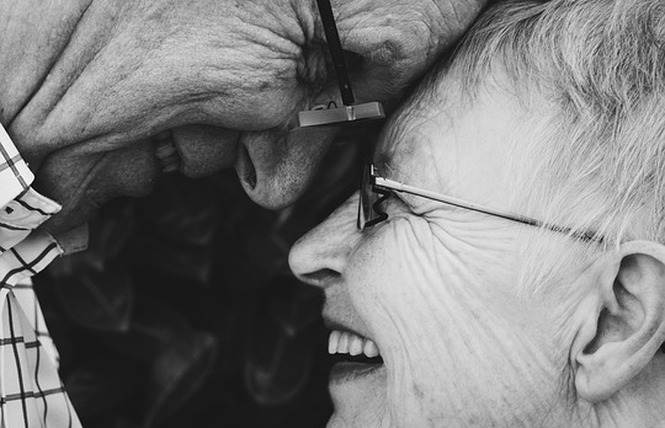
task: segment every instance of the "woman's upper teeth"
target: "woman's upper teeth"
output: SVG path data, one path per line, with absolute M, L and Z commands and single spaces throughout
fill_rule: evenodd
M 349 332 L 335 330 L 330 333 L 328 350 L 329 354 L 348 354 L 355 356 L 363 354 L 367 357 L 372 358 L 376 357 L 380 355 L 377 345 L 371 340 Z

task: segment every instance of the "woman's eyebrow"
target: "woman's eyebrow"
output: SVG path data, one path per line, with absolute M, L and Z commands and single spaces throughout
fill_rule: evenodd
M 387 178 L 395 172 L 394 164 L 388 155 L 382 154 L 375 160 L 374 164 L 380 176 Z

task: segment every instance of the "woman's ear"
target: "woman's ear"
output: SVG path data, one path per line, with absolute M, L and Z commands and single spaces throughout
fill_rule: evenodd
M 593 266 L 584 273 L 584 281 L 593 281 L 591 303 L 584 308 L 589 312 L 583 315 L 583 323 L 573 344 L 573 366 L 575 373 L 575 383 L 579 396 L 590 402 L 598 402 L 608 398 L 634 379 L 652 360 L 665 340 L 665 246 L 654 242 L 642 241 L 634 241 L 621 245 L 619 249 L 595 261 Z

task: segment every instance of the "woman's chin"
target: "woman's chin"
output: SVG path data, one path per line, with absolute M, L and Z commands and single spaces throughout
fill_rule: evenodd
M 373 428 L 389 426 L 388 421 L 386 393 L 387 389 L 387 370 L 384 364 L 379 365 L 344 363 L 340 363 L 333 366 L 329 386 L 335 410 L 328 424 L 328 428 L 355 427 Z

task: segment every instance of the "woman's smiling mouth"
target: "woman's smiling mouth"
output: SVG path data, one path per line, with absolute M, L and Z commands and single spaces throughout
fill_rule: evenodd
M 329 340 L 329 347 L 328 352 L 332 355 L 338 354 L 343 355 L 349 355 L 353 357 L 365 357 L 369 359 L 381 360 L 379 350 L 377 346 L 372 340 L 347 331 L 334 330 L 330 333 Z
M 329 337 L 328 351 L 334 363 L 331 373 L 331 384 L 344 382 L 357 379 L 368 375 L 385 366 L 379 350 L 375 342 L 369 339 L 352 332 L 339 330 L 332 330 Z

